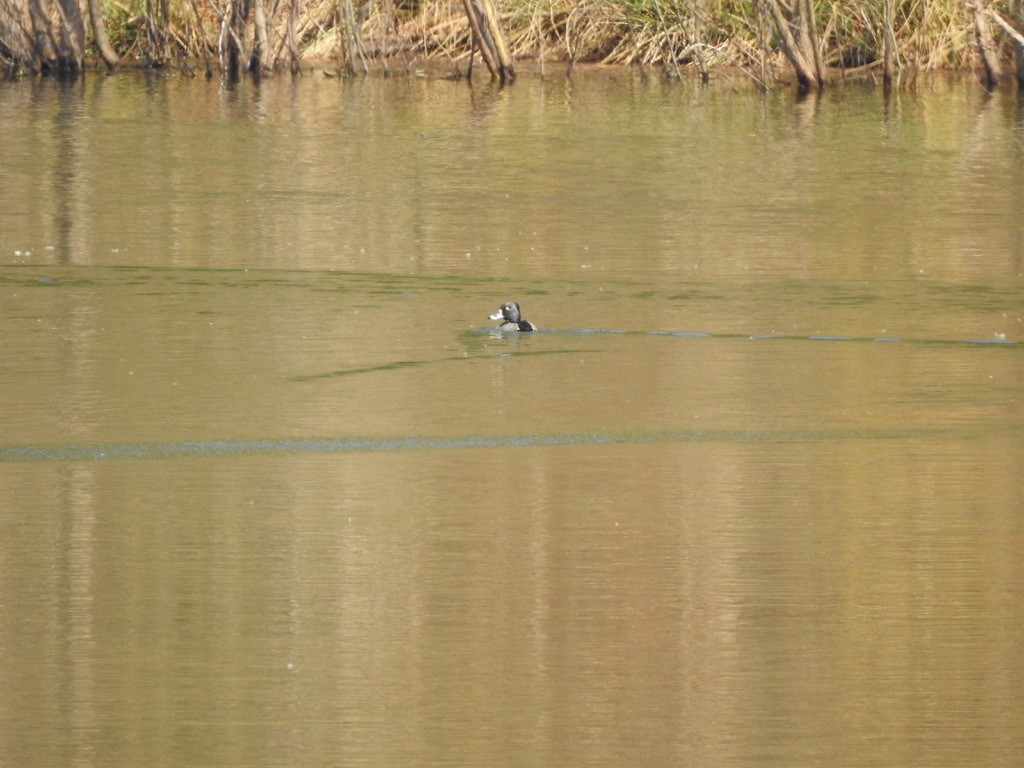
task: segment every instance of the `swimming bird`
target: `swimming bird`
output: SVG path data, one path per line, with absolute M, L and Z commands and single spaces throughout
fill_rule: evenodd
M 535 331 L 536 327 L 528 321 L 521 319 L 521 312 L 519 304 L 513 301 L 509 301 L 501 304 L 498 310 L 495 314 L 490 315 L 490 320 L 504 320 L 495 330 L 506 332 L 528 332 Z

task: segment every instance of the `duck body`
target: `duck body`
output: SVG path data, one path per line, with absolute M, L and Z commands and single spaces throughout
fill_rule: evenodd
M 521 310 L 519 304 L 513 301 L 509 301 L 501 304 L 495 314 L 490 315 L 490 320 L 502 320 L 503 322 L 497 326 L 495 330 L 503 332 L 531 332 L 536 330 L 535 325 L 521 318 Z

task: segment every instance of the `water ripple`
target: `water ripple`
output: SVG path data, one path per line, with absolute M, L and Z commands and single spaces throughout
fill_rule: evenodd
M 701 442 L 766 442 L 785 443 L 860 440 L 887 440 L 920 437 L 921 430 L 839 430 L 704 430 L 624 433 L 531 434 L 523 435 L 404 437 L 289 438 L 197 440 L 87 444 L 0 446 L 0 462 L 72 462 L 118 460 L 217 457 L 260 455 L 386 452 L 478 448 L 507 448 L 582 445 Z
M 557 329 L 553 328 L 538 328 L 535 335 L 554 334 L 577 335 L 608 335 L 653 336 L 700 339 L 733 339 L 766 340 L 876 343 L 898 343 L 922 345 L 956 345 L 1017 346 L 1021 342 L 998 335 L 991 338 L 903 338 L 892 336 L 857 336 L 837 334 L 817 334 L 807 335 L 770 332 L 736 333 L 686 330 L 638 330 L 583 328 Z M 470 332 L 481 334 L 485 333 L 494 335 L 495 328 L 475 328 Z M 499 337 L 504 335 L 498 332 Z

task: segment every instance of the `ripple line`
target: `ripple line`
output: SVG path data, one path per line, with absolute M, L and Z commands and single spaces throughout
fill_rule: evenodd
M 769 430 L 695 430 L 684 431 L 624 433 L 535 434 L 529 435 L 406 437 L 359 437 L 282 439 L 198 440 L 91 444 L 0 446 L 0 462 L 76 462 L 118 460 L 196 458 L 266 455 L 385 452 L 477 448 L 505 448 L 616 444 L 707 442 L 776 442 L 781 443 L 878 439 L 899 439 L 919 435 L 921 431 L 845 430 L 773 431 Z

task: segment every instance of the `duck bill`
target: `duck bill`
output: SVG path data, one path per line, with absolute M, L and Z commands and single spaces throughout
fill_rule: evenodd
M 503 318 L 503 313 L 499 310 L 498 312 L 489 316 L 490 321 L 491 320 L 498 320 Z

